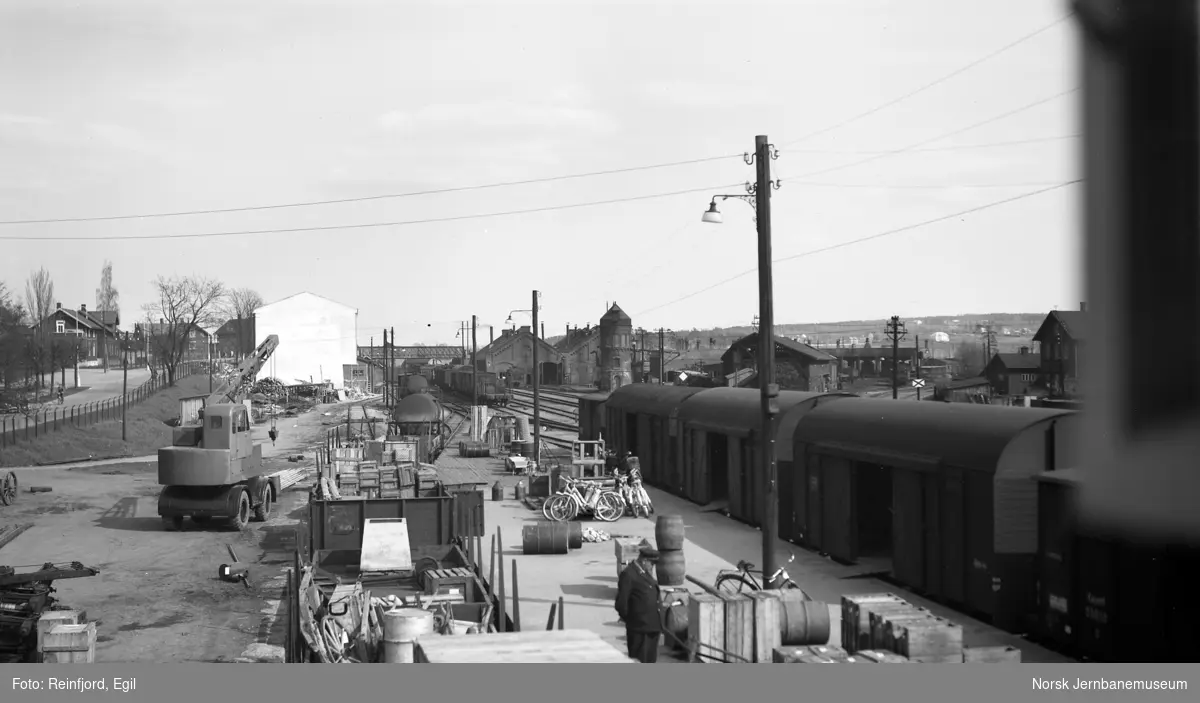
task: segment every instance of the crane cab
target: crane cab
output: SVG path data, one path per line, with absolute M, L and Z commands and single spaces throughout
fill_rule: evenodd
M 236 484 L 248 478 L 253 469 L 262 468 L 261 446 L 254 444 L 251 438 L 251 424 L 247 408 L 241 404 L 216 404 L 203 408 L 200 424 L 177 428 L 174 433 L 172 446 L 159 449 L 158 473 L 160 486 L 207 486 Z

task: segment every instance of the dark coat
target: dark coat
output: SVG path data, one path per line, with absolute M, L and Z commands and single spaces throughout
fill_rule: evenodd
M 625 622 L 627 629 L 635 632 L 658 633 L 662 628 L 659 609 L 660 591 L 656 580 L 639 562 L 635 561 L 625 568 L 619 577 L 618 590 L 615 607 L 619 615 Z

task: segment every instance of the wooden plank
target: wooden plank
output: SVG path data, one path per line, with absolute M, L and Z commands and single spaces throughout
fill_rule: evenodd
M 963 630 L 961 626 L 941 618 L 931 618 L 926 620 L 907 621 L 895 626 L 893 637 L 895 645 L 893 651 L 916 662 L 925 663 L 963 663 Z
M 772 662 L 777 663 L 859 663 L 857 659 L 847 654 L 845 650 L 839 647 L 824 645 L 826 646 L 781 646 L 773 650 Z
M 844 595 L 841 600 L 842 612 L 842 639 L 843 647 L 849 652 L 853 652 L 859 649 L 870 649 L 871 630 L 869 616 L 869 607 L 873 604 L 898 603 L 906 603 L 904 599 L 892 593 L 874 593 L 859 595 Z
M 701 661 L 724 660 L 725 640 L 725 600 L 717 596 L 706 593 L 692 594 L 689 602 L 688 627 L 688 646 L 693 653 L 702 657 Z
M 725 601 L 725 650 L 740 658 L 739 662 L 754 662 L 754 620 L 753 601 L 745 594 L 729 595 Z
M 861 650 L 854 653 L 854 657 L 878 663 L 913 663 L 907 658 L 893 652 L 882 650 Z
M 1021 650 L 1014 647 L 1000 645 L 1002 646 L 963 647 L 963 663 L 1021 663 Z
M 772 663 L 773 651 L 781 646 L 782 604 L 777 592 L 769 591 L 758 591 L 750 594 L 753 605 L 754 643 L 754 656 L 753 661 L 757 663 Z

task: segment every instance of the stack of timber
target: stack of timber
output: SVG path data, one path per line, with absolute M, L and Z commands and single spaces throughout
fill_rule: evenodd
M 582 630 L 534 631 L 485 634 L 468 637 L 448 637 L 426 636 L 418 639 L 415 648 L 416 663 L 635 663 L 628 656 L 593 632 Z
M 915 605 L 892 593 L 842 596 L 842 631 L 844 648 L 851 654 L 860 651 L 887 651 L 904 657 L 913 662 L 926 663 L 961 663 L 967 661 L 994 662 L 1019 660 L 1020 651 L 1009 647 L 985 647 L 976 651 L 963 646 L 963 629 L 961 625 L 935 615 L 927 609 Z
M 694 660 L 733 663 L 743 662 L 770 663 L 775 662 L 775 650 L 785 646 L 812 646 L 827 645 L 830 636 L 829 607 L 826 603 L 811 601 L 799 590 L 772 590 L 740 594 L 720 594 L 712 593 L 692 594 L 689 600 L 688 627 L 688 647 Z

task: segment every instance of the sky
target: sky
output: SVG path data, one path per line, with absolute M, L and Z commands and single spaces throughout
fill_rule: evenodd
M 712 195 L 743 194 L 756 171 L 742 159 L 762 134 L 779 150 L 770 174 L 782 182 L 771 198 L 774 310 L 778 324 L 1076 308 L 1081 298 L 1077 115 L 1076 27 L 1057 0 L 858 0 L 543 2 L 184 0 L 5 0 L 0 10 L 0 275 L 10 290 L 22 292 L 28 273 L 45 266 L 63 306 L 93 305 L 104 259 L 111 260 L 124 322 L 142 318 L 157 276 L 201 276 L 256 290 L 268 303 L 305 290 L 357 308 L 360 344 L 392 326 L 400 344 L 453 342 L 461 321 L 478 315 L 481 335 L 532 308 L 531 290 L 541 291 L 540 316 L 548 335 L 593 322 L 615 301 L 641 326 L 676 330 L 750 324 L 759 308 L 754 210 L 741 200 L 722 201 L 723 225 L 700 223 Z M 127 217 L 240 208 L 244 210 L 168 217 Z M 300 208 L 270 206 L 352 199 Z

